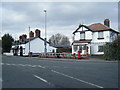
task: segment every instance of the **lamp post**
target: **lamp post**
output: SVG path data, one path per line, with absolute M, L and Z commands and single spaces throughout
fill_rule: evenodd
M 30 55 L 30 25 L 29 27 L 29 57 Z
M 47 30 L 46 32 L 47 28 L 46 30 L 47 26 L 46 24 L 47 18 L 47 10 L 44 10 L 45 16 L 45 42 L 44 40 L 45 44 L 44 42 L 45 47 L 44 52 L 46 57 L 47 50 L 46 45 L 47 47 L 47 32 L 46 34 Z

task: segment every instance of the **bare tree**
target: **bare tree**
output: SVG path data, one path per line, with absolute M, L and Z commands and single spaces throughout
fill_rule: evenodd
M 59 33 L 56 34 L 51 36 L 49 40 L 49 43 L 52 45 L 70 45 L 70 42 L 68 37 Z

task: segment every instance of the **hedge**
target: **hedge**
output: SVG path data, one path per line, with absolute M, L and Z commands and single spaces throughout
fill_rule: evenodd
M 106 43 L 106 45 L 104 47 L 104 58 L 107 60 L 120 60 L 120 35 L 116 40 L 110 43 Z

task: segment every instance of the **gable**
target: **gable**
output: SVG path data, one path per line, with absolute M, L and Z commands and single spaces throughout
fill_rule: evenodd
M 79 27 L 72 33 L 74 34 L 78 32 L 89 31 L 93 31 L 91 29 L 84 25 L 79 25 Z

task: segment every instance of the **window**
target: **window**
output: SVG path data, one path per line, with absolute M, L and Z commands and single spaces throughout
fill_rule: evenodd
M 103 32 L 98 32 L 98 39 L 104 39 L 103 34 Z
M 98 46 L 98 52 L 103 52 L 103 46 Z
M 81 32 L 80 35 L 80 39 L 85 39 L 85 32 Z
M 78 50 L 78 46 L 74 46 L 74 51 L 76 52 Z

